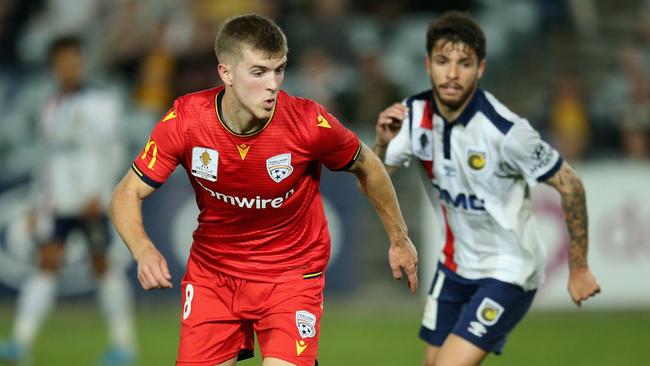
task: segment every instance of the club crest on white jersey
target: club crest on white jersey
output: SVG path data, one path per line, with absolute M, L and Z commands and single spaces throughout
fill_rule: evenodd
M 218 162 L 219 153 L 215 150 L 202 147 L 193 147 L 192 152 L 192 165 L 191 172 L 194 176 L 214 182 L 217 180 Z
M 277 184 L 289 176 L 293 172 L 293 168 L 291 164 L 291 153 L 286 153 L 284 154 L 276 155 L 266 160 L 267 171 L 269 175 Z

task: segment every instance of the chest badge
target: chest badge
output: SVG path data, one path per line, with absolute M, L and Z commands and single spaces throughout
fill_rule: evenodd
M 291 153 L 286 153 L 284 154 L 276 155 L 266 160 L 267 171 L 270 177 L 277 183 L 278 183 L 288 177 L 293 172 L 293 168 L 291 164 Z
M 219 153 L 215 150 L 202 147 L 194 147 L 192 150 L 192 167 L 191 172 L 194 176 L 214 182 L 217 180 L 218 160 Z
M 484 168 L 486 163 L 486 156 L 484 152 L 473 151 L 469 151 L 468 164 L 472 169 L 476 170 L 480 170 Z

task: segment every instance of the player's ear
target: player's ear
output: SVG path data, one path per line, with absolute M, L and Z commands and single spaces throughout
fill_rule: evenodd
M 232 76 L 230 66 L 226 64 L 220 63 L 218 65 L 218 72 L 221 79 L 226 86 L 232 86 Z
M 484 59 L 480 61 L 478 67 L 478 79 L 480 80 L 482 77 L 484 72 L 486 61 L 485 59 Z

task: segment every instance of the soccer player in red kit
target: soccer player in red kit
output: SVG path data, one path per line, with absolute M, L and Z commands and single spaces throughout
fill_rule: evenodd
M 218 71 L 224 86 L 181 96 L 156 126 L 144 148 L 115 190 L 111 206 L 112 222 L 138 262 L 138 277 L 144 289 L 172 288 L 171 277 L 165 260 L 145 232 L 142 222 L 141 202 L 168 178 L 178 164 L 183 166 L 194 189 L 200 213 L 186 270 L 182 283 L 183 302 L 180 341 L 177 365 L 231 365 L 252 355 L 254 332 L 258 338 L 265 366 L 315 366 L 323 300 L 324 272 L 329 259 L 330 238 L 319 190 L 321 164 L 332 170 L 345 170 L 355 174 L 382 221 L 390 239 L 389 260 L 394 277 L 398 279 L 405 273 L 412 293 L 417 289 L 417 253 L 408 235 L 392 185 L 383 165 L 373 152 L 318 103 L 281 92 L 288 51 L 285 34 L 269 19 L 256 15 L 233 17 L 225 22 L 216 38 L 215 51 L 219 62 Z

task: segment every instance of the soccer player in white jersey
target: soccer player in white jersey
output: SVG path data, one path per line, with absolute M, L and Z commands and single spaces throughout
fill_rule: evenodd
M 107 252 L 110 241 L 110 229 L 106 210 L 116 178 L 116 169 L 112 168 L 111 160 L 120 158 L 119 128 L 120 108 L 116 98 L 104 91 L 91 89 L 84 85 L 84 60 L 80 38 L 73 36 L 64 36 L 54 41 L 50 48 L 50 60 L 57 87 L 56 91 L 43 107 L 39 124 L 39 142 L 44 150 L 40 164 L 34 175 L 35 185 L 40 196 L 37 209 L 52 217 L 52 230 L 39 248 L 38 268 L 20 287 L 16 308 L 16 315 L 11 340 L 0 344 L 0 361 L 21 363 L 29 358 L 29 352 L 41 325 L 54 303 L 57 290 L 57 279 L 68 234 L 74 231 L 80 232 L 85 238 L 93 271 L 97 278 L 97 299 L 107 322 L 109 347 L 99 363 L 105 365 L 127 365 L 134 360 L 134 339 L 132 291 L 124 272 L 107 263 Z
M 376 126 L 376 143 L 373 149 L 383 160 L 391 174 L 399 167 L 407 166 L 412 158 L 417 159 L 428 177 L 434 208 L 443 228 L 440 234 L 444 245 L 426 304 L 420 336 L 426 342 L 425 365 L 479 365 L 490 351 L 499 354 L 509 333 L 526 313 L 543 278 L 545 251 L 532 214 L 530 187 L 542 182 L 551 186 L 560 193 L 570 238 L 568 293 L 577 305 L 601 290 L 589 268 L 587 260 L 587 214 L 584 188 L 578 176 L 553 148 L 543 141 L 527 120 L 516 115 L 478 85 L 485 68 L 485 39 L 481 28 L 465 13 L 449 12 L 432 21 L 427 32 L 425 66 L 433 88 L 408 98 L 402 104 L 394 104 L 380 113 Z

